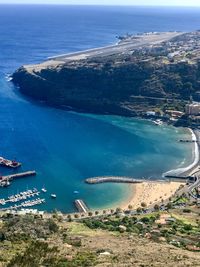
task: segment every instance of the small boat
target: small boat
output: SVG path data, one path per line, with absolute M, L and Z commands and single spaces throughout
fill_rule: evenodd
M 160 125 L 164 125 L 163 124 L 162 120 L 158 119 L 154 121 L 153 121 L 155 125 L 162 126 Z
M 76 194 L 79 194 L 79 191 L 75 191 L 72 193 Z
M 40 190 L 44 193 L 46 193 L 48 191 L 44 188 L 43 188 Z
M 55 199 L 57 197 L 56 194 L 51 194 L 51 198 Z

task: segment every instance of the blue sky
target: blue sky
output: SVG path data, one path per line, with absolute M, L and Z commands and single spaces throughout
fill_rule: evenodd
M 33 4 L 31 3 L 38 4 L 78 4 L 82 5 L 87 4 L 92 4 L 113 5 L 156 5 L 181 6 L 200 6 L 200 0 L 0 0 L 0 3 L 6 4 L 10 3 Z

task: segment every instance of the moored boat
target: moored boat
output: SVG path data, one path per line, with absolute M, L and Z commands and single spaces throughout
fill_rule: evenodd
M 21 166 L 21 163 L 14 160 L 9 160 L 2 157 L 0 157 L 0 165 L 5 166 L 5 167 L 16 168 Z
M 48 192 L 47 191 L 44 187 L 40 190 L 44 193 Z

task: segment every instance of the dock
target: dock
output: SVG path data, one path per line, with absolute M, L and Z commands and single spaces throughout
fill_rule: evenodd
M 85 180 L 86 183 L 91 184 L 108 183 L 141 183 L 145 181 L 144 179 L 140 179 L 125 177 L 91 177 L 93 178 L 89 178 Z
M 89 210 L 87 206 L 86 205 L 83 200 L 79 199 L 78 199 L 76 200 L 75 201 L 75 205 L 78 211 L 80 212 L 87 213 Z
M 30 176 L 34 176 L 36 175 L 36 171 L 28 171 L 26 172 L 25 172 L 13 174 L 8 175 L 4 176 L 0 176 L 0 186 L 3 187 L 10 185 L 10 181 L 11 181 L 18 178 L 22 178 Z

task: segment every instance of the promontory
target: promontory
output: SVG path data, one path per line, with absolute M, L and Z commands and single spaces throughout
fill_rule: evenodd
M 110 46 L 57 56 L 51 58 L 39 64 L 21 66 L 13 75 L 13 82 L 19 87 L 21 92 L 37 100 L 46 102 L 48 105 L 80 111 L 104 114 L 116 114 L 129 116 L 133 116 L 150 110 L 161 109 L 166 104 L 175 106 L 178 110 L 184 101 L 189 101 L 191 98 L 198 101 L 200 98 L 200 31 L 186 33 L 178 32 L 170 32 L 158 33 L 156 32 L 122 36 L 118 37 L 118 43 Z

